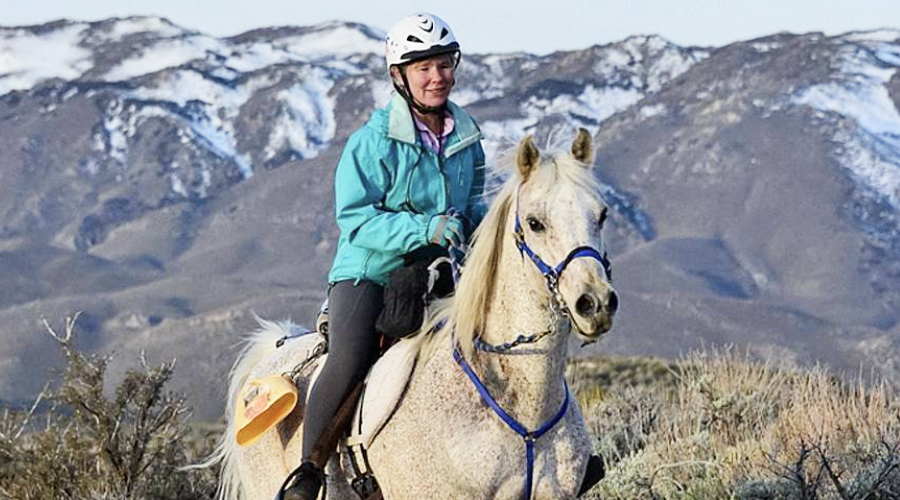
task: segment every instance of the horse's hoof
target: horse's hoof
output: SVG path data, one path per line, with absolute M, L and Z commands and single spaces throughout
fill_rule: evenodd
M 602 480 L 605 475 L 605 465 L 603 457 L 599 455 L 590 455 L 584 478 L 580 489 L 578 495 L 580 497 L 588 491 L 601 480 Z

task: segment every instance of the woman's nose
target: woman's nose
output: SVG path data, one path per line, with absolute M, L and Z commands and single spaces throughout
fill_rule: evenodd
M 433 68 L 429 73 L 430 81 L 446 81 L 452 79 L 452 73 L 443 69 L 439 68 Z

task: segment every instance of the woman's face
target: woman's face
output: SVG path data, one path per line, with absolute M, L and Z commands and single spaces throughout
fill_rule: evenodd
M 445 104 L 454 85 L 455 62 L 452 55 L 440 55 L 408 64 L 405 69 L 410 92 L 415 100 L 426 107 L 439 107 Z M 400 68 L 394 67 L 391 73 L 402 87 L 402 80 L 399 74 Z

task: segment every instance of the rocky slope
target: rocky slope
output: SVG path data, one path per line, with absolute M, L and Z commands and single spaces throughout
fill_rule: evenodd
M 0 29 L 0 323 L 0 401 L 25 401 L 39 390 L 57 356 L 40 323 L 81 311 L 79 340 L 90 348 L 116 351 L 115 370 L 135 363 L 142 350 L 151 362 L 179 358 L 176 386 L 188 392 L 201 417 L 212 418 L 220 411 L 226 373 L 241 333 L 253 327 L 253 314 L 309 322 L 321 297 L 337 234 L 332 219 L 331 174 L 344 140 L 390 92 L 381 56 L 380 33 L 365 26 L 344 23 L 258 30 L 222 40 L 182 29 L 163 19 L 145 17 Z M 607 352 L 672 356 L 703 345 L 730 343 L 783 364 L 824 362 L 841 371 L 873 366 L 896 378 L 900 312 L 900 113 L 900 31 L 885 31 L 832 37 L 784 34 L 717 48 L 679 47 L 655 36 L 636 36 L 618 43 L 543 56 L 524 54 L 464 54 L 454 98 L 480 120 L 489 157 L 533 132 L 541 143 L 566 141 L 576 126 L 597 133 L 599 174 L 614 214 L 608 236 L 623 307 L 616 327 L 599 346 L 576 354 Z

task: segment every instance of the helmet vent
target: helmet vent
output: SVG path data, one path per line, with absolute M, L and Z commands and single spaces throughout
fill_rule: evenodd
M 407 38 L 407 41 L 417 43 L 424 43 L 422 40 L 417 37 L 413 35 L 409 35 Z
M 449 33 L 449 31 L 445 28 L 443 28 L 441 33 L 440 38 L 442 39 L 448 35 Z

